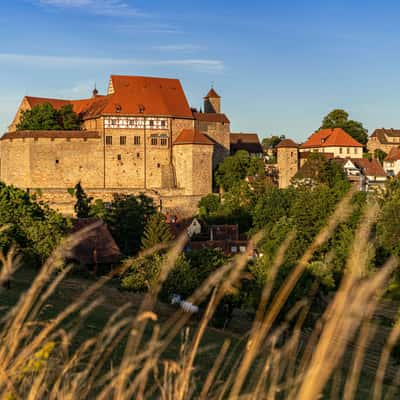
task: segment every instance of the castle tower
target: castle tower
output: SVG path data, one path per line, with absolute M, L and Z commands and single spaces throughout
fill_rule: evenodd
M 212 87 L 204 99 L 204 112 L 207 113 L 220 113 L 221 111 L 221 98 Z
M 279 188 L 286 188 L 290 185 L 292 177 L 298 172 L 299 166 L 299 153 L 298 146 L 295 142 L 290 139 L 286 139 L 277 144 L 277 161 L 279 177 Z

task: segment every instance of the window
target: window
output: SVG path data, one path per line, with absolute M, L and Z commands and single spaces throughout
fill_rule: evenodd
M 347 148 L 347 154 L 350 154 L 350 148 Z
M 71 141 L 71 138 L 67 138 L 66 141 L 69 142 Z
M 140 153 L 138 153 L 136 154 L 137 158 L 140 158 Z
M 111 125 L 114 126 L 116 126 L 118 123 L 117 119 L 112 119 L 111 121 Z
M 165 120 L 161 120 L 161 127 L 165 128 L 166 126 L 166 121 Z
M 105 140 L 106 138 L 106 144 L 108 145 L 112 145 L 112 136 L 106 136 Z
M 342 155 L 343 150 L 341 147 L 339 150 L 340 155 L 341 153 Z
M 126 145 L 126 136 L 120 136 L 120 145 Z
M 88 139 L 86 138 L 82 139 L 85 141 L 83 142 L 87 142 Z
M 56 166 L 58 163 L 59 165 L 59 160 L 57 158 L 55 161 Z
M 357 154 L 357 150 L 359 149 L 355 148 L 354 149 L 354 153 Z
M 117 156 L 117 160 L 120 161 L 122 160 L 122 158 L 121 154 L 118 154 Z
M 151 138 L 151 145 L 157 145 L 157 137 L 156 135 L 152 135 Z
M 160 168 L 161 167 L 160 163 L 157 163 L 157 168 Z
M 152 127 L 154 126 L 154 120 L 149 120 L 149 126 Z
M 134 136 L 134 145 L 140 145 L 140 136 Z
M 167 139 L 166 137 L 162 137 L 160 140 L 160 144 L 164 146 L 167 145 Z

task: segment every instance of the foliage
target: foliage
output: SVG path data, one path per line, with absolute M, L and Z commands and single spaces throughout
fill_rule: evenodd
M 225 190 L 227 191 L 231 189 L 247 176 L 263 176 L 265 175 L 263 159 L 251 157 L 247 151 L 243 150 L 240 150 L 232 156 L 226 157 L 217 169 L 215 179 L 217 184 Z
M 164 260 L 161 254 L 156 254 L 151 256 L 137 260 L 133 261 L 126 274 L 122 277 L 121 282 L 122 288 L 136 292 L 145 292 L 149 290 L 154 286 L 158 279 L 162 263 Z
M 0 183 L 0 226 L 6 226 L 6 229 L 0 233 L 0 249 L 4 251 L 10 247 L 12 243 L 16 243 L 23 253 L 27 261 L 36 264 L 45 261 L 70 227 L 70 222 L 60 214 L 50 208 L 45 204 L 39 203 L 25 191 Z
M 217 213 L 220 206 L 220 202 L 218 197 L 213 194 L 208 194 L 210 195 L 205 196 L 200 200 L 198 205 L 199 209 L 199 215 L 202 216 L 209 216 L 209 215 Z
M 395 179 L 388 184 L 385 196 L 382 200 L 382 204 L 377 226 L 377 235 L 378 243 L 388 252 L 400 256 L 400 226 L 399 222 L 400 218 L 400 179 Z
M 76 202 L 74 206 L 75 213 L 78 218 L 88 218 L 90 215 L 92 197 L 88 197 L 80 183 L 81 182 L 77 183 L 77 184 L 74 189 L 74 193 L 76 198 Z
M 286 138 L 285 135 L 279 135 L 281 136 L 275 135 L 270 135 L 272 136 L 267 137 L 262 140 L 262 146 L 265 148 L 275 148 L 280 142 Z
M 325 184 L 331 187 L 338 185 L 349 186 L 349 184 L 343 169 L 335 160 L 328 160 L 320 153 L 311 153 L 303 166 L 294 177 L 294 181 L 303 181 L 308 182 L 312 185 L 317 184 Z
M 333 128 L 341 128 L 347 132 L 351 136 L 360 143 L 364 145 L 367 143 L 368 139 L 367 129 L 364 128 L 361 122 L 355 121 L 349 119 L 349 114 L 345 110 L 339 109 L 335 109 L 325 116 L 323 120 L 322 125 L 320 129 Z
M 158 244 L 163 243 L 167 243 L 171 241 L 173 237 L 164 215 L 160 213 L 154 213 L 149 219 L 144 231 L 142 239 L 142 248 L 147 249 L 151 248 Z
M 156 211 L 154 204 L 152 199 L 142 194 L 138 196 L 121 194 L 114 194 L 113 200 L 106 205 L 103 201 L 99 200 L 95 202 L 91 209 L 90 216 L 95 216 L 103 219 L 107 224 L 113 237 L 121 250 L 127 256 L 135 254 L 140 250 L 141 244 L 141 239 L 146 225 L 149 219 Z
M 75 130 L 80 129 L 80 118 L 73 110 L 72 105 L 64 105 L 60 110 L 56 110 L 50 103 L 44 103 L 35 106 L 31 109 L 22 111 L 20 122 L 17 126 L 17 130 Z
M 387 155 L 387 153 L 380 149 L 375 149 L 374 154 L 374 158 L 376 158 L 382 164 Z

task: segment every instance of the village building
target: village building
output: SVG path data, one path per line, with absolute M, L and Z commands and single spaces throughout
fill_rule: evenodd
M 373 190 L 382 186 L 387 179 L 387 176 L 385 171 L 377 160 L 369 160 L 363 158 L 363 146 L 348 134 L 342 128 L 336 128 L 332 129 L 323 129 L 311 135 L 306 142 L 300 145 L 289 139 L 283 139 L 277 146 L 278 187 L 282 188 L 286 188 L 291 185 L 293 178 L 301 171 L 307 168 L 306 162 L 311 153 L 318 153 L 327 159 L 337 162 L 342 166 L 347 176 L 350 181 L 357 184 L 360 190 L 365 191 Z
M 400 129 L 391 129 L 379 128 L 374 131 L 370 137 L 367 144 L 368 151 L 374 155 L 376 150 L 380 150 L 388 154 L 392 148 L 397 148 L 400 144 Z
M 237 151 L 241 150 L 245 150 L 251 155 L 261 158 L 263 155 L 263 149 L 258 136 L 256 133 L 239 133 L 231 133 L 230 138 L 230 152 L 233 156 Z
M 197 210 L 198 200 L 212 191 L 212 171 L 230 152 L 230 121 L 221 110 L 221 97 L 212 88 L 204 99 L 204 113 L 191 109 L 179 80 L 175 79 L 114 75 L 110 78 L 107 95 L 100 95 L 95 89 L 91 98 L 80 100 L 66 100 L 25 96 L 13 121 L 0 142 L 0 177 L 3 182 L 37 193 L 39 197 L 66 214 L 71 214 L 74 200 L 67 191 L 80 182 L 89 196 L 109 201 L 115 193 L 130 194 L 144 193 L 154 198 L 156 204 L 162 204 L 163 210 L 182 215 L 193 215 Z M 47 102 L 57 109 L 69 103 L 82 120 L 81 131 L 18 131 L 17 127 L 23 111 Z
M 395 177 L 399 175 L 400 171 L 400 147 L 396 146 L 396 147 L 391 148 L 388 155 L 385 158 L 383 162 L 383 167 L 385 171 L 389 177 Z

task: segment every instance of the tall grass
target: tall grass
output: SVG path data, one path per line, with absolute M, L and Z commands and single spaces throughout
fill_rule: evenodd
M 82 232 L 67 239 L 45 264 L 27 291 L 0 321 L 0 399 L 163 399 L 167 400 L 200 399 L 295 399 L 306 400 L 324 398 L 365 399 L 396 398 L 400 371 L 390 383 L 385 373 L 391 361 L 391 353 L 400 335 L 400 325 L 395 325 L 382 349 L 374 377 L 370 377 L 365 391 L 362 378 L 369 347 L 379 327 L 371 321 L 389 277 L 398 264 L 394 257 L 373 273 L 367 269 L 370 232 L 376 217 L 377 207 L 373 204 L 367 208 L 359 227 L 340 287 L 310 333 L 305 335 L 304 323 L 319 285 L 313 285 L 308 298 L 297 303 L 282 322 L 278 323 L 277 318 L 315 251 L 328 240 L 340 222 L 346 219 L 351 211 L 352 191 L 342 201 L 276 294 L 272 298 L 274 282 L 288 247 L 296 234 L 291 233 L 280 247 L 270 271 L 252 327 L 236 346 L 232 340 L 225 340 L 220 348 L 212 349 L 213 362 L 199 370 L 198 357 L 203 350 L 202 343 L 210 321 L 220 301 L 240 280 L 247 263 L 247 255 L 240 255 L 210 275 L 188 300 L 196 303 L 210 299 L 200 319 L 190 323 L 190 315 L 178 310 L 161 323 L 155 309 L 158 293 L 186 243 L 186 237 L 179 238 L 169 251 L 157 284 L 144 298 L 136 314 L 131 316 L 128 305 L 122 307 L 113 314 L 99 333 L 74 346 L 76 338 L 89 315 L 96 313 L 104 300 L 101 289 L 114 275 L 103 277 L 94 283 L 52 320 L 42 320 L 39 314 L 71 268 L 60 269 L 63 253 L 88 232 Z M 19 257 L 14 248 L 1 257 L 0 287 L 10 280 L 19 264 Z M 174 359 L 167 358 L 164 353 L 178 337 L 181 341 L 180 350 Z M 250 246 L 256 247 L 262 236 L 262 231 L 252 239 Z M 122 357 L 114 357 L 117 348 L 123 348 Z M 0 290 L 0 296 L 8 296 L 5 287 Z

